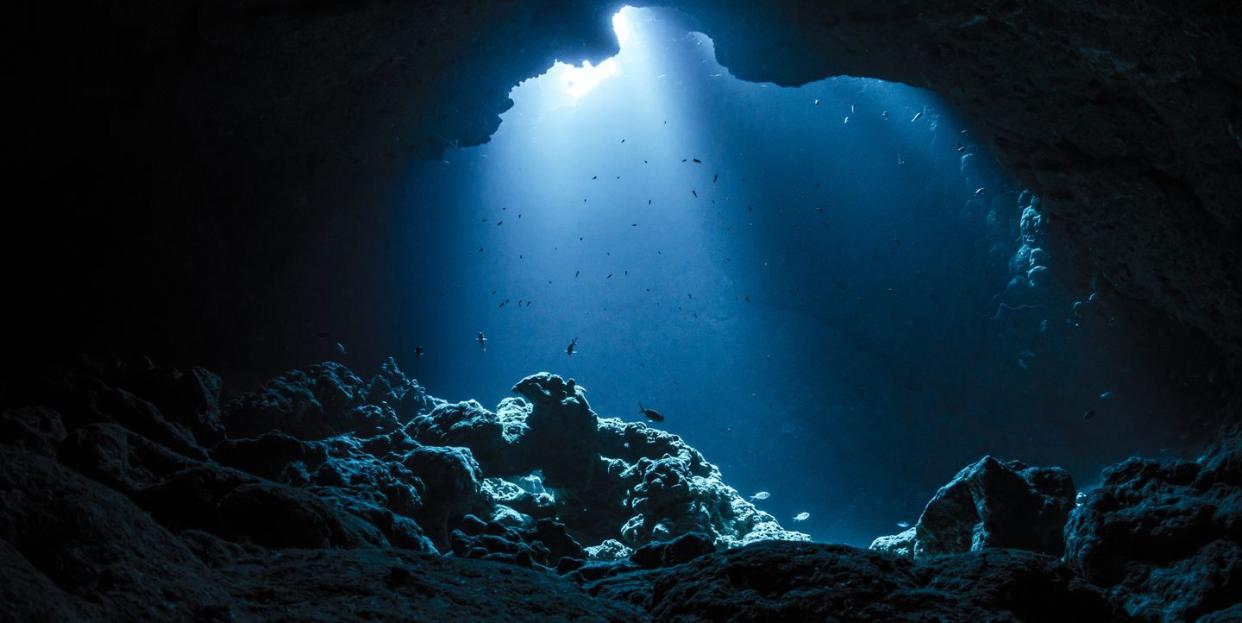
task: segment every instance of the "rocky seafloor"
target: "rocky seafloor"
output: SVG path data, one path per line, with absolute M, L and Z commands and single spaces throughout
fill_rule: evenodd
M 213 373 L 200 368 L 183 371 L 138 360 L 84 360 L 33 382 L 5 388 L 0 408 L 0 621 L 118 620 L 252 621 L 258 620 L 923 621 L 1242 621 L 1242 442 L 1232 433 L 1193 462 L 1133 458 L 1104 470 L 1099 487 L 1080 494 L 1065 471 L 987 457 L 964 469 L 934 495 L 916 525 L 899 534 L 877 538 L 869 550 L 813 542 L 756 508 L 724 482 L 718 469 L 681 438 L 646 425 L 597 416 L 580 384 L 545 372 L 524 378 L 493 412 L 474 401 L 451 403 L 430 396 L 388 359 L 369 380 L 331 361 L 282 374 L 253 392 L 230 392 Z

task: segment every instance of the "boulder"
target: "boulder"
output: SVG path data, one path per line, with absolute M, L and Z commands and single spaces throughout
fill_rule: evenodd
M 1181 621 L 1199 618 L 1230 620 L 1225 612 L 1237 610 L 1242 601 L 1242 441 L 1236 436 L 1228 438 L 1195 462 L 1132 458 L 1103 470 L 1101 486 L 1087 493 L 1083 502 L 1074 510 L 1065 528 L 1066 556 L 1089 580 L 1111 590 L 1112 597 L 1137 619 L 1156 621 Z
M 467 448 L 422 446 L 410 451 L 401 459 L 402 465 L 419 478 L 426 487 L 422 505 L 416 518 L 437 547 L 445 547 L 448 539 L 448 523 L 450 519 L 472 512 L 485 505 L 485 499 L 481 494 L 481 472 L 479 466 Z
M 1031 467 L 1017 461 L 1002 461 L 989 455 L 962 470 L 947 484 L 940 488 L 928 503 L 914 527 L 900 534 L 876 539 L 870 548 L 896 553 L 916 559 L 930 555 L 978 551 L 988 548 L 1015 548 L 1059 556 L 1064 549 L 1062 531 L 1075 499 L 1075 491 L 1070 474 L 1059 468 Z

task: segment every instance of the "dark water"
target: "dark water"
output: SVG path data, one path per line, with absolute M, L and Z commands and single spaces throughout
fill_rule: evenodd
M 968 128 L 930 92 L 872 80 L 836 78 L 793 89 L 738 81 L 715 62 L 710 40 L 635 10 L 627 15 L 633 31 L 616 60 L 621 70 L 575 101 L 556 71 L 515 88 L 515 102 L 490 145 L 456 151 L 411 173 L 408 214 L 397 233 L 408 252 L 392 286 L 409 321 L 410 342 L 395 349 L 402 364 L 434 394 L 454 401 L 473 397 L 494 406 L 519 378 L 542 369 L 575 377 L 600 415 L 639 419 L 638 400 L 668 416 L 661 425 L 698 447 L 742 493 L 772 492 L 759 506 L 817 539 L 863 545 L 914 520 L 929 496 L 961 467 L 985 453 L 1071 469 L 1079 486 L 1091 484 L 1101 466 L 1134 453 L 1180 453 L 1186 445 L 1174 416 L 1195 407 L 1180 403 L 1146 341 L 1114 315 L 1107 292 L 1075 314 L 1070 306 L 1095 291 L 1090 274 L 1078 274 L 1047 247 L 1039 202 L 1014 185 Z M 474 340 L 480 330 L 488 337 L 486 352 Z M 811 518 L 795 524 L 791 517 L 804 510 Z

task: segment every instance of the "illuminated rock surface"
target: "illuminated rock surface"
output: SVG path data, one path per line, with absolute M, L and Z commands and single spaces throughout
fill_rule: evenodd
M 1057 550 L 1047 525 L 1062 523 L 1073 488 L 1061 471 L 986 458 L 964 470 L 939 492 L 915 529 L 916 562 L 903 555 L 804 542 L 736 495 L 710 463 L 675 436 L 638 424 L 596 419 L 581 388 L 550 374 L 534 375 L 516 385 L 522 402 L 506 401 L 501 418 L 472 403 L 448 404 L 419 395 L 413 422 L 381 434 L 302 439 L 277 429 L 200 448 L 190 430 L 217 409 L 229 423 L 273 387 L 217 404 L 218 384 L 188 383 L 189 394 L 152 393 L 153 403 L 129 392 L 158 369 L 140 360 L 81 366 L 24 391 L 25 402 L 51 407 L 11 408 L 0 414 L 0 552 L 6 571 L 0 590 L 0 615 L 17 620 L 145 618 L 228 621 L 278 617 L 409 619 L 571 619 L 588 615 L 611 621 L 706 619 L 1019 620 L 1226 620 L 1237 608 L 1242 565 L 1238 528 L 1241 496 L 1237 442 L 1222 443 L 1197 463 L 1132 459 L 1111 468 L 1065 525 L 1066 561 L 1035 552 L 993 546 Z M 334 382 L 362 386 L 347 369 L 325 365 L 333 374 L 286 373 L 277 384 L 285 395 L 346 395 Z M 326 401 L 325 421 L 353 428 L 365 399 Z M 388 395 L 417 387 L 391 363 L 383 368 Z M 265 418 L 317 438 L 323 429 L 282 413 Z M 456 443 L 464 446 L 424 445 L 405 431 Z M 210 378 L 202 371 L 186 376 L 163 370 L 160 379 Z M 469 447 L 491 457 L 481 468 Z M 131 430 L 131 426 L 154 432 L 160 442 Z M 570 458 L 587 463 L 571 474 Z

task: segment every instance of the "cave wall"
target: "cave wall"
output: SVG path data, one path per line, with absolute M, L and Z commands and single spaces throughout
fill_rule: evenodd
M 1242 70 L 1237 63 L 1242 14 L 1227 2 L 1178 3 L 1175 9 L 1154 1 L 1123 3 L 1070 1 L 914 2 L 785 2 L 754 5 L 692 1 L 676 3 L 716 42 L 719 60 L 740 78 L 795 85 L 832 75 L 864 75 L 933 89 L 975 125 L 977 137 L 993 145 L 1015 176 L 1043 197 L 1053 227 L 1084 272 L 1096 272 L 1120 293 L 1202 331 L 1234 359 L 1242 349 L 1242 260 L 1237 243 L 1242 233 L 1242 103 Z
M 22 115 L 16 131 L 25 156 L 16 176 L 31 193 L 5 234 L 4 253 L 20 329 L 6 359 L 66 349 L 136 347 L 175 361 L 196 360 L 241 378 L 321 358 L 325 346 L 315 335 L 351 325 L 374 328 L 349 342 L 358 359 L 375 361 L 406 333 L 392 301 L 418 294 L 396 291 L 385 270 L 396 258 L 391 228 L 409 226 L 405 176 L 413 159 L 436 157 L 446 146 L 484 143 L 497 126 L 510 86 L 547 68 L 553 60 L 603 59 L 616 49 L 609 21 L 620 1 L 458 2 L 243 0 L 208 2 L 97 3 L 68 10 L 46 4 L 25 6 L 18 18 Z M 1190 2 L 1171 12 L 1152 0 L 1117 5 L 1106 1 L 864 2 L 666 0 L 648 3 L 677 9 L 690 26 L 713 37 L 721 63 L 743 79 L 795 85 L 837 74 L 870 76 L 932 88 L 972 121 L 1021 181 L 1045 197 L 1051 223 L 1084 275 L 1097 272 L 1120 293 L 1203 332 L 1231 360 L 1242 354 L 1242 264 L 1236 246 L 1242 227 L 1236 198 L 1242 190 L 1242 73 L 1237 63 L 1242 16 L 1226 2 Z

